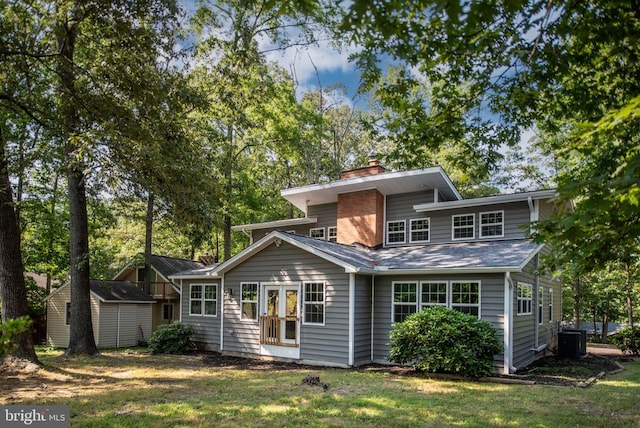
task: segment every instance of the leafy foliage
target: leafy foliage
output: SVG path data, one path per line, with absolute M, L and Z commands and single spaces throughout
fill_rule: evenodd
M 16 348 L 16 344 L 11 340 L 17 335 L 26 331 L 30 326 L 32 322 L 29 317 L 23 317 L 19 318 L 11 319 L 3 323 L 0 323 L 0 358 L 7 356 Z
M 619 349 L 623 351 L 631 353 L 635 355 L 640 355 L 640 327 L 637 326 L 633 327 L 628 326 L 623 329 L 617 334 L 614 336 L 614 340 Z
M 152 354 L 182 354 L 191 348 L 191 339 L 194 333 L 193 328 L 189 325 L 183 324 L 177 321 L 158 327 L 149 340 L 149 346 Z
M 410 363 L 419 371 L 452 373 L 475 378 L 490 375 L 493 371 L 493 356 L 503 349 L 491 324 L 474 316 L 440 306 L 434 306 L 409 316 L 404 322 L 396 324 L 390 335 L 390 361 L 403 364 Z

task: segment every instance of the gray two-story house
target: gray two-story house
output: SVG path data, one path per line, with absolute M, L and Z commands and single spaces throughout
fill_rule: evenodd
M 390 331 L 407 316 L 432 305 L 441 305 L 488 320 L 496 329 L 505 350 L 495 357 L 496 372 L 510 373 L 526 365 L 556 346 L 558 325 L 561 315 L 561 285 L 550 277 L 535 274 L 545 247 L 526 239 L 531 223 L 552 213 L 554 191 L 546 190 L 464 200 L 441 167 L 402 172 L 388 172 L 373 159 L 367 167 L 343 172 L 339 181 L 282 190 L 281 195 L 306 214 L 303 218 L 234 226 L 250 237 L 250 245 L 234 257 L 217 266 L 172 275 L 181 292 L 181 321 L 195 328 L 195 341 L 204 348 L 235 355 L 280 358 L 304 363 L 345 367 L 388 362 Z

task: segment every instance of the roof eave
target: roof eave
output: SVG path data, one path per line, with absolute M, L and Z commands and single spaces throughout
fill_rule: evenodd
M 530 198 L 537 199 L 548 199 L 553 198 L 556 194 L 556 190 L 542 190 L 538 191 L 517 193 L 477 198 L 452 201 L 437 202 L 433 203 L 417 204 L 412 207 L 417 212 L 426 212 L 457 208 L 468 208 L 486 205 L 493 205 L 514 202 L 519 202 L 526 201 Z

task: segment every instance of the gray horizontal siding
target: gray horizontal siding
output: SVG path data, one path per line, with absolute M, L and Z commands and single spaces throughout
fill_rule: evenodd
M 234 296 L 240 296 L 240 283 L 245 282 L 301 283 L 308 281 L 324 281 L 326 289 L 325 314 L 325 325 L 302 324 L 300 328 L 300 358 L 306 360 L 348 365 L 348 276 L 343 269 L 287 243 L 282 243 L 280 247 L 273 244 L 258 253 L 237 267 L 225 274 L 225 289 L 231 289 Z M 259 334 L 258 323 L 240 319 L 240 301 L 229 297 L 225 302 L 224 334 L 225 338 L 223 349 L 230 352 L 259 353 Z
M 409 220 L 421 218 L 430 218 L 430 243 L 442 243 L 453 242 L 452 235 L 452 215 L 474 214 L 475 222 L 475 238 L 468 241 L 482 241 L 494 239 L 511 239 L 524 238 L 528 232 L 528 227 L 523 228 L 523 225 L 528 225 L 530 221 L 530 212 L 527 202 L 515 202 L 511 203 L 476 207 L 418 213 L 413 210 L 413 204 L 417 203 L 415 194 L 407 194 L 414 197 L 405 199 L 399 197 L 404 195 L 398 195 L 394 198 L 387 196 L 387 212 L 386 221 L 406 220 L 407 244 L 409 244 L 409 231 L 410 227 Z M 504 237 L 480 237 L 480 212 L 504 211 Z
M 187 324 L 193 327 L 194 331 L 193 341 L 203 348 L 211 350 L 219 350 L 220 346 L 221 305 L 222 291 L 221 282 L 218 280 L 183 280 L 182 285 L 181 314 L 181 319 L 182 323 Z M 190 284 L 218 284 L 217 297 L 217 316 L 194 316 L 189 314 L 190 310 L 189 306 L 190 302 Z
M 504 274 L 469 274 L 467 275 L 451 275 L 392 276 L 376 277 L 374 289 L 374 304 L 375 308 L 374 321 L 374 336 L 373 340 L 374 354 L 374 361 L 383 362 L 388 361 L 389 351 L 389 336 L 392 329 L 392 282 L 397 281 L 467 281 L 481 281 L 480 292 L 480 318 L 491 323 L 496 330 L 499 340 L 503 342 L 504 332 Z M 501 367 L 503 359 L 502 352 L 495 357 L 496 368 Z
M 356 293 L 354 322 L 355 326 L 354 331 L 354 364 L 359 365 L 371 362 L 371 329 L 372 325 L 371 306 L 372 291 L 371 284 L 371 277 L 367 276 L 357 276 L 356 279 L 355 289 Z

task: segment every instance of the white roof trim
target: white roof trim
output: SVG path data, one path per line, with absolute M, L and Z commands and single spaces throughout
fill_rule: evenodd
M 426 212 L 457 208 L 463 208 L 508 203 L 513 202 L 526 201 L 530 198 L 535 199 L 548 199 L 553 198 L 556 194 L 556 190 L 541 190 L 541 191 L 517 193 L 504 195 L 476 198 L 464 200 L 419 204 L 412 206 L 416 212 Z
M 248 224 L 233 226 L 231 228 L 232 231 L 239 231 L 260 229 L 269 228 L 279 228 L 295 226 L 296 225 L 313 224 L 317 223 L 317 217 L 305 217 L 303 218 L 298 218 L 281 220 L 259 223 Z

